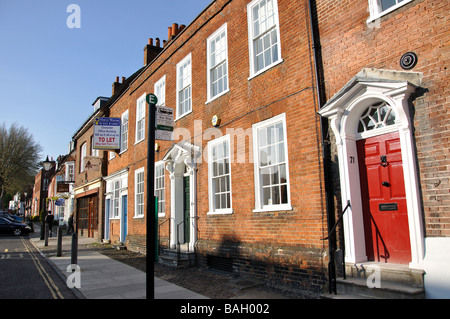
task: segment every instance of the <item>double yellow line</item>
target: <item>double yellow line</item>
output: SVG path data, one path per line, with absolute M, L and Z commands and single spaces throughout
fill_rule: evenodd
M 45 269 L 39 260 L 35 253 L 30 250 L 27 243 L 22 236 L 21 239 L 24 245 L 26 250 L 30 255 L 39 273 L 52 295 L 53 299 L 64 299 L 64 298 L 59 289 Z

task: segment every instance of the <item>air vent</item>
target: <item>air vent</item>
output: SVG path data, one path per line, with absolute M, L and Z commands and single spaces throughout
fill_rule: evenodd
M 229 258 L 222 257 L 210 255 L 208 255 L 207 258 L 207 264 L 210 268 L 223 271 L 232 273 L 233 269 L 233 259 Z

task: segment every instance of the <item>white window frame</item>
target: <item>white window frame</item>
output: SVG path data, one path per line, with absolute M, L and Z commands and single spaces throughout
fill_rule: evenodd
M 250 67 L 250 79 L 264 72 L 278 64 L 283 62 L 281 51 L 281 47 L 280 26 L 279 21 L 277 0 L 255 0 L 247 5 L 248 27 L 248 32 L 249 34 L 248 39 L 249 43 Z M 254 41 L 255 41 L 253 22 L 253 8 L 258 5 L 264 1 L 273 1 L 274 19 L 274 26 L 268 29 L 269 30 L 275 29 L 277 38 L 277 52 L 278 58 L 260 70 L 256 70 L 255 63 Z M 268 34 L 267 30 L 258 35 L 258 38 L 260 38 L 262 34 Z
M 158 217 L 164 217 L 165 215 L 165 208 L 161 211 L 161 205 L 163 202 L 165 207 L 165 166 L 164 161 L 160 161 L 155 163 L 155 196 L 158 197 Z M 157 174 L 161 168 L 162 166 L 162 175 Z M 163 196 L 162 198 L 158 196 L 157 196 L 159 192 L 161 192 Z
M 232 187 L 231 164 L 231 145 L 230 134 L 226 135 L 208 142 L 208 183 L 209 205 L 209 210 L 208 214 L 233 214 L 232 197 Z M 213 173 L 214 165 L 212 156 L 213 152 L 213 148 L 226 142 L 227 142 L 228 150 L 228 173 L 220 175 L 221 177 L 228 176 L 229 180 L 229 187 L 230 189 L 226 191 L 227 194 L 229 190 L 230 197 L 229 207 L 225 208 L 217 209 L 215 207 L 216 202 L 215 201 L 216 189 L 215 191 L 213 180 L 215 177 Z
M 206 104 L 217 98 L 229 92 L 229 77 L 228 58 L 227 27 L 227 23 L 224 24 L 207 39 L 207 89 L 208 95 Z M 210 72 L 224 64 L 226 71 L 226 77 L 224 80 L 225 89 L 215 95 L 213 95 L 212 77 Z M 217 40 L 216 39 L 222 36 L 224 33 L 224 54 L 225 58 L 218 63 L 212 66 L 211 56 L 212 42 Z
M 91 146 L 91 156 L 99 156 L 99 151 L 98 149 L 94 149 L 94 136 L 91 136 L 90 140 Z
M 121 126 L 120 153 L 121 153 L 125 152 L 128 148 L 128 141 L 129 121 L 129 111 L 127 110 L 121 114 Z
M 85 161 L 86 151 L 87 143 L 85 142 L 81 145 L 80 150 L 80 172 L 84 172 Z
M 135 144 L 139 143 L 145 139 L 145 127 L 146 107 L 146 102 L 145 97 L 146 99 L 146 95 L 145 93 L 137 99 L 136 104 L 136 117 Z M 138 129 L 139 123 L 143 123 L 140 131 L 142 132 L 142 136 L 139 137 L 139 131 Z
M 75 180 L 75 167 L 74 162 L 66 162 L 65 165 L 65 181 L 70 181 L 74 182 Z M 72 178 L 70 178 L 70 175 L 72 175 Z
M 121 182 L 120 178 L 115 180 L 111 181 L 111 191 L 110 212 L 110 219 L 120 219 L 121 213 L 121 186 Z M 116 210 L 117 208 L 117 212 L 116 214 Z
M 192 113 L 192 92 L 193 94 L 192 85 L 192 64 L 191 53 L 190 53 L 178 63 L 176 67 L 177 72 L 176 79 L 176 89 L 177 93 L 176 98 L 176 117 L 175 121 L 191 113 Z M 190 104 L 190 109 L 184 112 L 185 113 L 180 113 L 181 102 L 180 97 L 180 93 L 190 87 L 190 98 L 189 96 Z M 183 81 L 183 85 L 180 85 L 180 78 L 182 69 L 187 71 L 188 73 L 185 77 L 183 73 L 183 76 L 187 82 Z M 185 66 L 189 61 L 189 65 L 185 67 Z
M 134 218 L 143 218 L 145 215 L 145 200 L 144 196 L 145 192 L 145 180 L 144 167 L 135 170 L 134 178 L 135 176 L 134 183 L 134 195 L 135 193 L 134 200 Z M 142 193 L 138 193 L 138 175 L 142 173 L 142 181 L 139 181 L 139 183 L 142 183 Z M 142 203 L 138 203 L 138 195 L 142 195 Z M 139 212 L 139 207 L 141 207 L 142 205 L 142 213 Z
M 285 112 L 279 115 L 264 121 L 252 125 L 253 143 L 254 171 L 255 193 L 255 208 L 254 212 L 277 211 L 288 210 L 292 210 L 290 191 L 289 171 L 288 150 L 287 141 L 286 118 Z M 276 165 L 284 162 L 286 166 L 286 181 L 287 203 L 273 204 L 264 205 L 263 200 L 263 196 L 262 175 L 260 174 L 259 141 L 259 137 L 258 133 L 260 129 L 278 124 L 280 121 L 283 125 L 284 158 L 283 162 L 278 162 Z M 280 199 L 281 197 L 281 191 L 280 193 Z
M 383 16 L 413 1 L 414 0 L 396 0 L 398 3 L 383 11 L 381 5 L 381 0 L 368 0 L 369 2 L 369 9 L 370 15 L 367 21 L 365 22 L 370 23 Z
M 155 95 L 157 96 L 157 105 L 160 106 L 165 106 L 166 85 L 166 77 L 165 74 L 162 78 L 155 83 L 154 88 Z

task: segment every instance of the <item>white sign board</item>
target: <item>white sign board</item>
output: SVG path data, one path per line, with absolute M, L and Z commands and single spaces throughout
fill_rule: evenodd
M 113 150 L 120 149 L 120 138 L 121 118 L 97 117 L 94 120 L 93 148 L 96 149 L 109 150 Z
M 156 117 L 155 126 L 156 124 L 155 139 L 159 140 L 173 141 L 174 119 L 174 112 L 173 108 L 166 107 L 160 106 L 156 106 Z

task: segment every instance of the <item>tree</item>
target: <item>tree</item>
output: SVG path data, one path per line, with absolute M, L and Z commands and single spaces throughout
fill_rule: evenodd
M 31 133 L 25 127 L 20 127 L 14 122 L 8 130 L 4 122 L 0 127 L 0 210 L 3 205 L 3 198 L 6 193 L 13 194 L 23 190 L 28 186 L 34 182 L 34 177 L 38 170 L 40 165 L 39 158 L 41 158 L 41 146 L 35 142 Z

